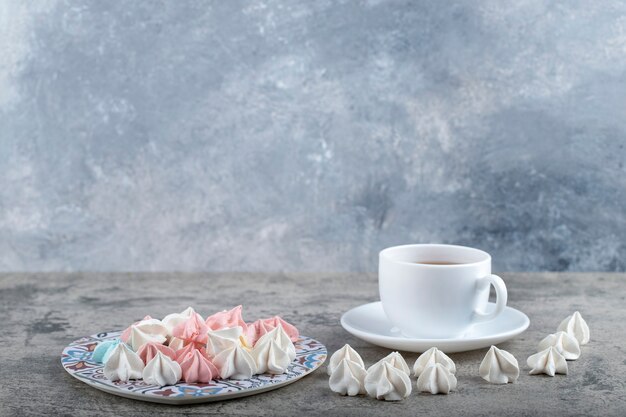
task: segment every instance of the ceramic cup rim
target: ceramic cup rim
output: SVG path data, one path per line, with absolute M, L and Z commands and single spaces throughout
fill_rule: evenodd
M 485 251 L 472 247 L 459 245 L 443 244 L 406 244 L 387 247 L 379 252 L 379 259 L 383 259 L 386 261 L 411 267 L 418 268 L 451 269 L 466 268 L 469 266 L 475 266 L 486 262 L 491 264 L 491 255 Z M 414 262 L 403 261 L 395 259 L 390 256 L 393 252 L 401 250 L 427 248 L 427 247 L 432 248 L 451 249 L 449 250 L 459 249 L 472 252 L 482 257 L 482 258 L 476 261 L 445 265 L 433 264 L 426 264 Z

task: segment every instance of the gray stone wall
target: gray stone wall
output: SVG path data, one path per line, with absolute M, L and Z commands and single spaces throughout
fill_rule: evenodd
M 626 270 L 626 183 L 626 6 L 625 2 L 471 1 L 36 1 L 0 1 L 0 270 L 375 270 L 380 248 L 408 242 L 446 242 L 477 246 L 493 253 L 496 270 Z

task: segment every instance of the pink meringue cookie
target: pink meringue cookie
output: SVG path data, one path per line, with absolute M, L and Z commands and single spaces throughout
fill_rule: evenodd
M 182 380 L 188 383 L 196 383 L 194 382 L 206 383 L 219 377 L 219 373 L 216 367 L 209 358 L 204 355 L 198 350 L 194 350 L 193 352 L 187 354 L 180 364 L 182 371 Z
M 152 360 L 157 354 L 159 352 L 167 356 L 174 361 L 176 358 L 176 352 L 171 348 L 167 346 L 153 342 L 148 342 L 140 347 L 137 353 L 144 363 L 145 365 Z
M 228 311 L 225 310 L 221 312 L 216 313 L 208 317 L 205 321 L 210 330 L 220 330 L 224 328 L 230 328 L 239 326 L 243 328 L 244 332 L 248 331 L 247 330 L 247 325 L 242 317 L 242 304 Z
M 190 343 L 181 349 L 176 351 L 175 354 L 175 361 L 176 361 L 180 364 L 185 358 L 189 353 L 193 353 L 194 351 L 198 350 L 202 355 L 207 356 L 206 351 L 205 349 L 196 345 L 192 343 Z
M 131 332 L 132 328 L 132 326 L 136 325 L 146 320 L 152 320 L 152 318 L 150 315 L 146 315 L 142 320 L 135 322 L 132 324 L 121 333 L 120 338 L 123 342 L 127 342 Z
M 296 327 L 287 322 L 278 316 L 273 316 L 275 317 L 264 319 L 260 319 L 248 325 L 246 335 L 249 342 L 254 345 L 259 338 L 280 325 L 282 326 L 285 332 L 293 343 L 299 339 L 299 332 Z
M 172 331 L 172 335 L 177 338 L 188 342 L 192 342 L 200 344 L 206 344 L 208 340 L 208 327 L 202 320 L 201 316 L 194 314 L 187 320 L 178 324 Z

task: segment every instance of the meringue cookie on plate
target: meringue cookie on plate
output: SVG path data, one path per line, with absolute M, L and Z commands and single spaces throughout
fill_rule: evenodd
M 405 362 L 406 372 L 402 367 L 400 362 L 395 357 L 388 360 L 385 358 L 370 367 L 367 371 L 364 380 L 364 386 L 368 395 L 379 400 L 398 401 L 409 396 L 412 390 L 408 367 Z M 334 375 L 337 370 L 332 372 Z
M 420 375 L 417 381 L 417 389 L 421 392 L 429 392 L 432 394 L 447 394 L 456 389 L 457 383 L 456 377 L 441 363 L 435 363 L 435 364 L 428 366 Z
M 198 349 L 194 349 L 178 361 L 182 371 L 182 380 L 188 383 L 208 383 L 213 379 L 217 379 L 219 376 L 219 371 L 212 361 L 207 357 Z
M 436 347 L 432 347 L 418 357 L 413 367 L 413 372 L 415 376 L 419 377 L 421 374 L 427 367 L 436 363 L 440 363 L 449 370 L 452 374 L 456 373 L 456 367 L 454 363 L 446 354 L 441 351 Z
M 117 339 L 107 340 L 99 342 L 94 351 L 92 356 L 92 360 L 99 363 L 104 363 L 106 362 L 116 346 L 121 342 L 120 339 L 116 338 Z
M 181 339 L 179 339 L 175 337 L 170 337 L 168 344 L 168 346 L 174 350 L 175 351 L 177 351 L 184 348 L 185 346 L 189 344 L 189 342 L 187 342 Z
M 231 346 L 221 351 L 213 358 L 213 362 L 217 368 L 221 377 L 221 378 L 242 379 L 247 379 L 252 377 L 256 372 L 256 364 L 254 359 L 245 347 L 234 343 Z
M 135 352 L 139 350 L 144 344 L 151 342 L 162 344 L 166 341 L 165 334 L 159 333 L 148 333 L 143 330 L 144 328 L 140 324 L 131 326 L 130 334 L 126 342 Z
M 562 321 L 558 327 L 557 331 L 564 331 L 576 338 L 580 345 L 583 345 L 588 343 L 590 339 L 590 332 L 589 328 L 587 324 L 578 311 L 577 311 Z
M 180 364 L 186 357 L 189 353 L 192 353 L 197 350 L 201 353 L 202 356 L 207 356 L 206 350 L 203 348 L 192 343 L 187 345 L 186 345 L 181 349 L 176 351 L 176 353 L 175 360 Z
M 221 351 L 230 347 L 233 343 L 241 345 L 244 344 L 241 338 L 243 334 L 243 329 L 239 326 L 231 328 L 226 328 L 218 330 L 209 330 L 207 333 L 208 338 L 207 345 L 207 354 L 210 356 L 215 356 Z
M 172 331 L 172 336 L 183 341 L 201 344 L 206 344 L 208 338 L 207 333 L 209 329 L 208 328 L 200 315 L 196 314 L 184 321 L 179 323 Z
M 560 354 L 558 350 L 555 347 L 551 346 L 546 349 L 529 357 L 527 360 L 527 365 L 533 369 L 528 373 L 532 375 L 537 374 L 546 374 L 553 377 L 556 374 L 568 374 L 568 366 L 564 356 Z
M 264 319 L 260 319 L 248 325 L 246 333 L 248 341 L 253 345 L 260 337 L 278 326 L 282 326 L 285 331 L 290 338 L 292 342 L 296 342 L 299 338 L 299 332 L 296 327 L 286 321 L 278 316 L 273 316 L 275 317 Z
M 580 346 L 577 339 L 573 336 L 563 331 L 558 332 L 547 336 L 539 343 L 538 347 L 540 351 L 544 350 L 551 346 L 555 347 L 557 351 L 563 355 L 566 360 L 575 360 L 579 358 L 581 354 Z
M 114 349 L 105 364 L 103 372 L 106 378 L 112 381 L 116 381 L 120 380 L 125 382 L 131 379 L 142 379 L 142 372 L 144 368 L 144 364 L 140 357 L 124 343 L 119 343 Z
M 514 383 L 518 378 L 520 372 L 518 362 L 514 356 L 507 351 L 499 349 L 495 346 L 492 345 L 480 365 L 479 369 L 479 373 L 482 378 L 487 381 L 496 384 Z
M 345 344 L 344 346 L 335 352 L 333 354 L 330 358 L 329 363 L 327 367 L 327 374 L 331 375 L 336 367 L 345 359 L 349 360 L 354 362 L 363 368 L 365 367 L 364 363 L 360 355 L 349 344 Z
M 332 373 L 329 379 L 329 385 L 332 391 L 343 395 L 354 396 L 366 393 L 365 386 L 365 378 L 367 373 L 363 365 L 347 358 L 342 358 L 334 367 Z
M 225 310 L 214 314 L 210 316 L 206 319 L 205 323 L 210 330 L 219 330 L 225 328 L 230 328 L 239 326 L 243 328 L 244 332 L 247 331 L 247 325 L 242 317 L 242 304 L 230 310 Z
M 283 351 L 287 352 L 290 362 L 296 358 L 296 351 L 295 346 L 286 333 L 282 327 L 283 326 L 278 326 L 267 333 L 257 340 L 257 344 L 260 343 L 264 343 L 264 341 L 270 339 L 274 340 Z
M 143 379 L 145 383 L 161 386 L 172 385 L 176 384 L 180 379 L 182 375 L 182 370 L 180 365 L 168 356 L 159 351 L 158 351 L 154 357 L 147 363 L 142 373 Z
M 281 374 L 286 372 L 291 361 L 288 353 L 280 347 L 275 339 L 269 338 L 265 338 L 255 345 L 251 353 L 256 365 L 256 373 L 263 374 L 261 373 Z
M 167 328 L 170 334 L 171 334 L 174 328 L 179 324 L 185 321 L 194 315 L 198 315 L 201 321 L 205 320 L 191 307 L 188 308 L 179 313 L 173 313 L 166 316 L 162 321 Z
M 159 352 L 174 360 L 176 359 L 176 354 L 174 350 L 170 347 L 152 342 L 149 342 L 140 347 L 137 353 L 146 366 Z
M 148 315 L 141 320 L 132 324 L 121 333 L 120 338 L 122 342 L 128 343 L 132 332 L 132 328 L 137 328 L 147 335 L 154 336 L 162 336 L 164 337 L 168 335 L 167 329 L 160 320 L 151 318 L 152 317 Z

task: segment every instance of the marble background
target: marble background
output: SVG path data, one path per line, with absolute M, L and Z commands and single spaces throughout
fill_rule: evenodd
M 339 270 L 370 271 L 376 269 L 378 251 L 385 246 L 413 242 L 444 242 L 473 245 L 494 253 L 495 270 L 626 270 L 626 201 L 626 2 L 609 0 L 554 2 L 541 0 L 491 1 L 78 1 L 68 0 L 27 2 L 0 0 L 0 270 Z

